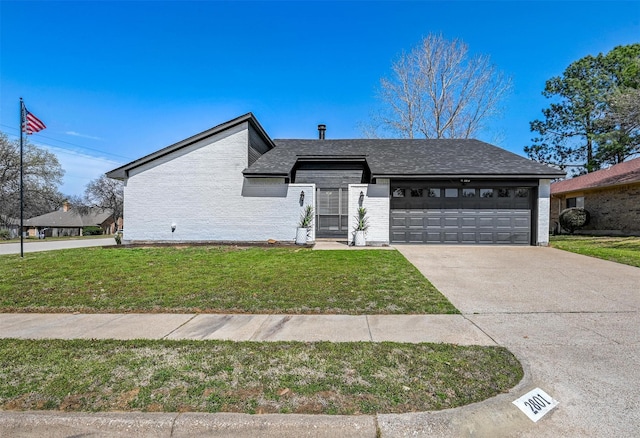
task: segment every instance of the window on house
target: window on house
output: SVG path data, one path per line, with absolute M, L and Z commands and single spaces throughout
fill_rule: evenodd
M 445 191 L 445 197 L 452 198 L 458 197 L 458 189 L 456 188 L 446 188 Z
M 396 198 L 403 197 L 405 197 L 405 189 L 403 188 L 395 188 L 392 193 L 392 196 Z
M 422 197 L 423 195 L 423 189 L 419 188 L 417 189 L 413 189 L 413 187 L 410 191 L 411 197 Z
M 571 208 L 575 207 L 584 208 L 584 198 L 585 197 L 582 196 L 578 197 L 566 198 L 566 208 Z
M 494 196 L 494 190 L 492 189 L 480 189 L 480 197 L 485 198 L 490 198 Z
M 463 188 L 462 191 L 462 196 L 465 197 L 475 197 L 476 193 L 476 190 L 472 188 Z
M 441 189 L 439 188 L 431 188 L 429 189 L 428 190 L 428 197 L 440 197 L 441 195 Z

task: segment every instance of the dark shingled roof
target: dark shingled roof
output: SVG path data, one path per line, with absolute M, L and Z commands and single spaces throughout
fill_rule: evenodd
M 43 227 L 72 228 L 88 226 L 99 226 L 108 219 L 112 214 L 110 210 L 106 210 L 99 208 L 93 208 L 87 215 L 81 215 L 77 212 L 73 210 L 64 211 L 60 210 L 31 218 L 24 221 L 24 226 Z
M 541 164 L 487 143 L 469 139 L 355 139 L 333 140 L 300 140 L 274 140 L 276 147 L 263 155 L 243 173 L 247 176 L 289 175 L 297 160 L 302 158 L 308 161 L 314 159 L 323 160 L 353 158 L 365 158 L 371 172 L 372 178 L 396 177 L 421 177 L 472 176 L 530 178 L 557 178 L 566 175 L 563 171 Z

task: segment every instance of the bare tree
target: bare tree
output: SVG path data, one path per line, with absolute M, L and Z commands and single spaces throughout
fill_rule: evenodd
M 111 179 L 103 175 L 98 178 L 88 183 L 85 190 L 85 201 L 88 205 L 95 206 L 110 210 L 114 213 L 112 216 L 116 224 L 118 224 L 118 219 L 123 217 L 124 185 L 122 181 Z
M 28 218 L 54 211 L 62 205 L 64 197 L 58 190 L 64 173 L 55 155 L 26 141 L 23 146 L 23 163 L 24 173 L 23 177 L 24 211 L 24 217 Z M 0 132 L 0 216 L 14 219 L 20 217 L 20 149 L 18 140 L 10 140 L 6 134 Z
M 393 65 L 391 77 L 382 78 L 378 96 L 382 103 L 382 110 L 373 117 L 373 127 L 367 126 L 363 130 L 368 137 L 398 135 L 404 138 L 469 138 L 477 135 L 487 120 L 499 112 L 499 103 L 511 87 L 511 80 L 493 66 L 489 57 L 484 55 L 470 56 L 467 45 L 459 39 L 448 41 L 441 35 L 430 34 L 408 53 L 403 52 Z

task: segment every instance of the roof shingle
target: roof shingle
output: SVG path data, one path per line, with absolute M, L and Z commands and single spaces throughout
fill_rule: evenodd
M 607 187 L 616 185 L 640 182 L 640 158 L 630 160 L 620 163 L 605 169 L 600 170 L 566 180 L 556 182 L 551 185 L 551 194 L 558 194 L 583 190 L 593 188 Z
M 478 176 L 508 176 L 546 178 L 556 178 L 564 176 L 564 172 L 533 161 L 482 141 L 467 139 L 384 139 L 304 140 L 274 140 L 276 147 L 262 156 L 243 173 L 248 176 L 272 174 L 288 175 L 299 157 L 335 158 L 344 157 L 365 157 L 373 177 L 398 176 L 412 177 L 459 175 Z

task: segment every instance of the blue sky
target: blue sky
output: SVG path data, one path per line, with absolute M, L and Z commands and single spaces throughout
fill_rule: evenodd
M 473 54 L 488 54 L 496 66 L 513 78 L 513 91 L 504 104 L 504 116 L 478 137 L 520 154 L 530 141 L 529 122 L 540 117 L 548 102 L 541 94 L 546 80 L 561 73 L 570 63 L 586 55 L 607 52 L 616 46 L 640 42 L 640 2 L 523 1 L 301 2 L 128 1 L 42 2 L 0 0 L 0 129 L 14 139 L 18 137 L 19 97 L 23 97 L 29 110 L 46 123 L 47 129 L 31 136 L 29 140 L 56 153 L 66 173 L 61 191 L 68 195 L 82 194 L 87 183 L 106 171 L 250 111 L 255 115 L 272 138 L 317 138 L 317 123 L 327 123 L 327 138 L 362 138 L 359 124 L 368 120 L 380 78 L 389 74 L 391 64 L 401 51 L 410 49 L 429 33 L 441 33 L 447 38 L 464 40 Z

